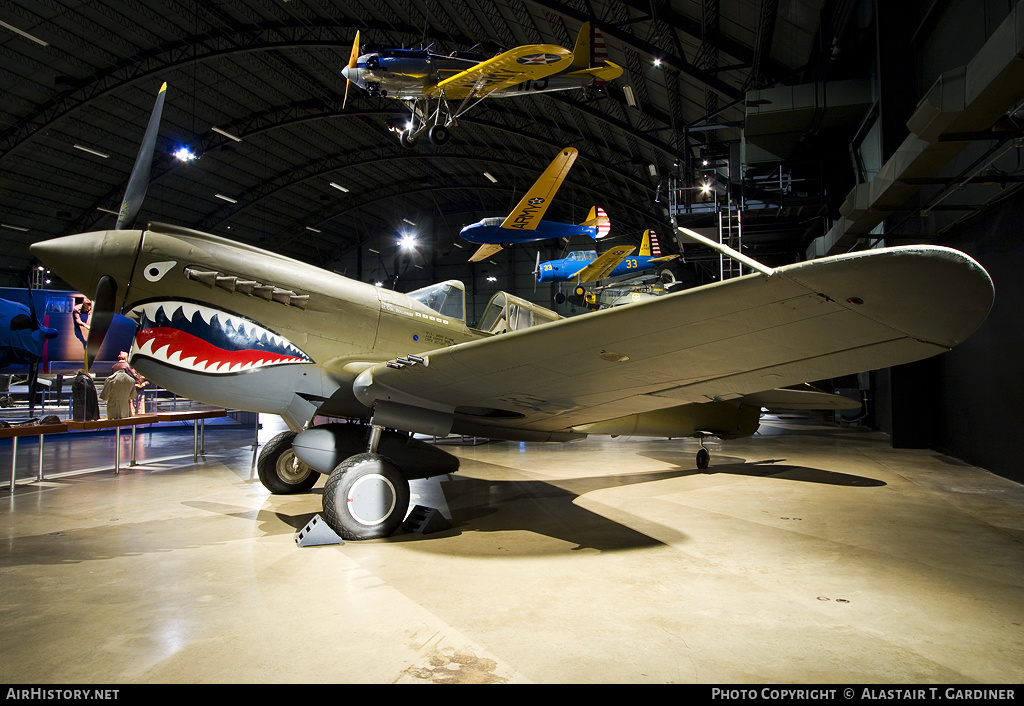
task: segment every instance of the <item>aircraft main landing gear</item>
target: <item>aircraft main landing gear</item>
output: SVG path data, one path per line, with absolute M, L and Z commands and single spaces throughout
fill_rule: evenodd
M 303 463 L 296 457 L 292 444 L 296 436 L 295 432 L 288 431 L 277 435 L 267 442 L 257 461 L 257 472 L 261 482 L 272 494 L 292 494 L 306 492 L 314 486 L 319 478 L 320 473 Z
M 429 128 L 427 135 L 430 142 L 437 146 L 445 145 L 450 139 L 450 131 L 445 125 L 439 124 L 435 124 Z
M 354 455 L 342 463 L 331 473 L 324 488 L 323 503 L 326 523 L 346 540 L 358 540 L 389 536 L 397 529 L 405 517 L 410 499 L 409 483 L 391 460 L 375 452 Z

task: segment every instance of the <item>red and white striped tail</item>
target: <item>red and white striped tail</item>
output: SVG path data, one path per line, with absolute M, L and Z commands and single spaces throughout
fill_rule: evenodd
M 599 207 L 597 209 L 597 230 L 596 239 L 604 238 L 610 231 L 610 220 L 605 211 Z
M 603 35 L 595 26 L 593 33 L 591 45 L 592 51 L 591 66 L 596 66 L 605 65 L 608 58 L 608 53 Z M 593 82 L 593 86 L 598 87 L 605 85 L 607 82 L 596 78 Z
M 655 231 L 650 230 L 650 241 L 651 257 L 661 257 L 660 247 Z

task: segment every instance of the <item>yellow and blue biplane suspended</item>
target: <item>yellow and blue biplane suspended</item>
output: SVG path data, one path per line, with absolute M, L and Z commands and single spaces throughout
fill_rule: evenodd
M 348 64 L 340 71 L 346 79 L 345 103 L 350 83 L 355 83 L 370 95 L 403 100 L 410 109 L 410 118 L 405 124 L 393 126 L 404 146 L 413 148 L 424 131 L 432 144 L 443 145 L 450 139 L 450 130 L 461 116 L 485 98 L 518 96 L 541 92 L 564 91 L 607 82 L 621 76 L 623 68 L 605 59 L 592 67 L 590 23 L 583 23 L 572 51 L 556 45 L 541 44 L 520 46 L 490 58 L 456 52 L 448 55 L 435 53 L 432 46 L 422 50 L 400 49 L 383 49 L 361 54 L 357 32 Z

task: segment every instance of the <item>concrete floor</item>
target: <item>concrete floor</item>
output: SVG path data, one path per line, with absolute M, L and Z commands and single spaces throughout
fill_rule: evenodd
M 113 436 L 47 441 L 48 480 L 0 488 L 0 681 L 11 683 L 178 683 L 395 682 L 862 683 L 1021 683 L 1024 679 L 1024 487 L 931 451 L 892 450 L 882 434 L 806 420 L 768 418 L 755 438 L 709 446 L 714 457 L 707 473 L 694 470 L 694 440 L 595 438 L 563 445 L 504 443 L 447 447 L 464 460 L 458 475 L 413 483 L 414 503 L 441 508 L 454 526 L 442 533 L 300 548 L 294 536 L 320 509 L 320 482 L 311 495 L 270 496 L 251 472 L 252 428 L 207 427 L 205 458 L 193 465 L 190 429 L 141 435 L 139 467 L 50 477 L 65 468 L 111 465 Z M 264 416 L 263 442 L 279 430 Z M 28 465 L 33 445 L 23 442 Z

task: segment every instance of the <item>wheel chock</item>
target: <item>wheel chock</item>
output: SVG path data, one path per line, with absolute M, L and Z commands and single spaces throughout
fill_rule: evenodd
M 416 505 L 400 527 L 406 531 L 427 534 L 446 530 L 451 528 L 451 524 L 438 509 Z
M 327 524 L 318 513 L 305 527 L 296 534 L 295 541 L 300 547 L 336 544 L 343 544 L 344 540 Z

